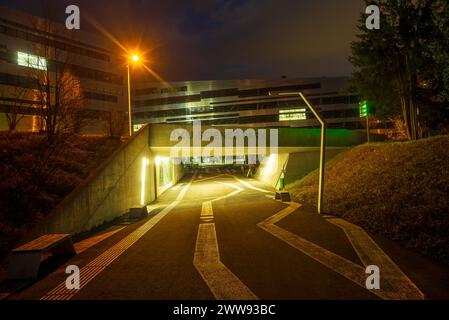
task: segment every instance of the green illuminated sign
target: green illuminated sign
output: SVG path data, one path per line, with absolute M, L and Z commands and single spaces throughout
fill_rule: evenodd
M 365 101 L 363 101 L 359 103 L 359 109 L 360 117 L 366 117 L 368 116 L 369 110 L 368 103 Z

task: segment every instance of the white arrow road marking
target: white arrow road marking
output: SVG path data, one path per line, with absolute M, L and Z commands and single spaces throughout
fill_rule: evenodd
M 232 184 L 225 183 L 221 183 L 236 189 L 236 190 L 224 196 L 219 197 L 209 201 L 203 202 L 201 214 L 201 222 L 199 226 L 195 251 L 194 256 L 193 263 L 214 296 L 218 300 L 255 300 L 259 298 L 234 274 L 221 262 L 215 226 L 213 222 L 213 213 L 212 202 L 224 199 L 235 195 L 244 190 Z
M 378 266 L 380 268 L 381 276 L 381 287 L 383 291 L 388 291 L 392 298 L 397 300 L 408 299 L 420 300 L 424 299 L 424 295 L 419 289 L 402 271 L 392 260 L 362 228 L 339 218 L 328 218 L 327 221 L 339 227 L 344 231 L 346 235 L 360 259 L 365 266 L 374 265 Z
M 160 221 L 181 202 L 190 186 L 191 182 L 189 182 L 182 190 L 177 197 L 177 199 L 171 203 L 158 214 L 110 248 L 85 266 L 80 269 L 80 289 L 67 289 L 66 286 L 65 280 L 55 288 L 42 297 L 40 300 L 69 300 L 107 267 L 134 244 L 150 230 Z
M 283 229 L 275 224 L 283 219 L 298 209 L 301 205 L 297 203 L 290 202 L 288 207 L 282 210 L 265 220 L 259 223 L 258 226 L 289 245 L 336 272 L 360 286 L 366 289 L 365 282 L 368 275 L 365 273 L 365 269 L 349 260 L 336 254 L 290 232 Z M 383 299 L 421 299 L 424 298 L 417 293 L 414 287 L 409 294 L 405 295 L 403 292 L 399 293 L 386 289 L 382 285 L 380 290 L 371 290 L 369 291 Z M 379 262 L 378 266 L 382 269 L 382 266 Z

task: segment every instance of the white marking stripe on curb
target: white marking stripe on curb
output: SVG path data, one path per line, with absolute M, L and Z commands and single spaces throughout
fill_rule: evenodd
M 179 204 L 185 195 L 191 183 L 188 183 L 182 190 L 175 201 L 166 207 L 158 214 L 113 246 L 104 252 L 99 256 L 80 269 L 80 289 L 67 289 L 65 281 L 60 284 L 40 299 L 42 300 L 69 300 L 95 277 L 99 274 L 116 259 L 140 239 L 144 235 L 150 230 L 161 220 L 175 207 Z
M 378 266 L 381 271 L 381 286 L 383 291 L 388 291 L 392 299 L 409 299 L 420 300 L 424 299 L 424 295 L 419 289 L 402 271 L 365 231 L 360 227 L 339 218 L 329 218 L 326 220 L 339 227 L 344 231 L 346 235 L 360 259 L 365 266 L 374 265 Z
M 301 205 L 297 203 L 290 202 L 288 207 L 282 210 L 265 220 L 259 223 L 258 226 L 289 245 L 336 272 L 360 286 L 366 289 L 365 283 L 368 275 L 365 272 L 365 268 L 362 267 L 345 258 L 338 255 L 290 232 L 283 229 L 275 224 L 297 210 Z M 390 290 L 384 290 L 382 285 L 380 290 L 368 290 L 372 293 L 383 299 L 404 299 L 404 296 L 396 294 Z M 416 299 L 416 296 L 411 299 Z

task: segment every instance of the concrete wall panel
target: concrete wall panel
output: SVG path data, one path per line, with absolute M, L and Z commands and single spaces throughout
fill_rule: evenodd
M 142 193 L 142 178 L 145 178 L 144 204 L 148 204 L 155 200 L 154 168 L 155 162 L 149 147 L 149 126 L 143 128 L 131 139 L 122 146 L 65 199 L 40 223 L 23 240 L 28 240 L 47 233 L 68 233 L 75 234 L 87 231 L 126 213 L 132 207 L 141 207 Z M 142 174 L 144 158 L 148 159 L 144 177 Z

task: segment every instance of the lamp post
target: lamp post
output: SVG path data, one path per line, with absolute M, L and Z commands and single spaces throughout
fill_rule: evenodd
M 126 66 L 127 68 L 127 83 L 128 103 L 128 113 L 129 131 L 129 135 L 131 138 L 133 131 L 132 126 L 131 99 L 131 95 L 130 76 L 130 64 L 131 62 L 136 63 L 138 62 L 140 58 L 137 54 L 133 54 L 135 55 L 132 55 L 130 60 Z
M 324 120 L 318 113 L 302 92 L 283 92 L 278 95 L 299 95 L 321 124 L 321 132 L 320 153 L 319 176 L 318 198 L 318 202 L 317 206 L 319 215 L 320 213 L 321 215 L 323 208 L 324 184 L 325 158 L 326 136 L 326 124 Z

